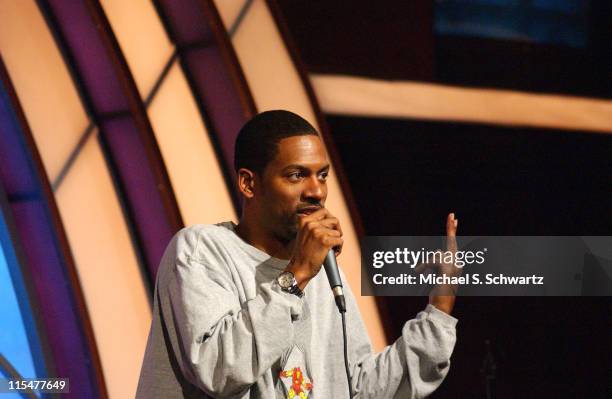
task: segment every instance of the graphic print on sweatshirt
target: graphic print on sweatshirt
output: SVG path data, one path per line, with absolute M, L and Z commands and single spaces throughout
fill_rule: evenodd
M 313 399 L 315 395 L 312 395 L 313 383 L 306 366 L 304 354 L 300 348 L 296 345 L 292 349 L 286 362 L 279 375 L 279 380 L 281 383 L 283 390 L 283 398 L 290 399 L 304 399 L 308 398 Z
M 293 323 L 294 345 L 281 356 L 279 364 L 277 386 L 277 398 L 288 399 L 314 399 L 316 395 L 315 392 L 315 384 L 311 368 L 310 356 L 312 333 L 310 305 L 305 301 L 302 308 L 302 316 Z

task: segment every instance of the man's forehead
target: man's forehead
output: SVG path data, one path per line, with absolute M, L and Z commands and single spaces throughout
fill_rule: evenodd
M 284 138 L 280 140 L 277 146 L 277 154 L 273 161 L 278 167 L 282 167 L 293 164 L 307 166 L 319 167 L 323 164 L 328 164 L 326 152 L 322 141 L 319 136 L 311 135 L 302 135 Z

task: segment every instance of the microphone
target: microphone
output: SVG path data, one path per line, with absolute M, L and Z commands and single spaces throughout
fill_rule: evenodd
M 340 276 L 337 264 L 334 250 L 330 249 L 324 260 L 323 266 L 326 272 L 334 297 L 337 306 L 342 318 L 342 324 L 344 356 L 345 369 L 347 378 L 348 385 L 349 397 L 352 399 L 353 395 L 351 387 L 351 377 L 349 369 L 348 354 L 348 342 L 346 330 L 346 305 Z
M 335 301 L 340 313 L 346 313 L 346 307 L 345 298 L 343 292 L 343 288 L 337 264 L 334 250 L 330 249 L 324 261 L 323 266 L 327 275 L 334 297 Z

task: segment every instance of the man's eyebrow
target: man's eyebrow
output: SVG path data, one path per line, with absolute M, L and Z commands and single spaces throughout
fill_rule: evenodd
M 282 171 L 297 170 L 307 170 L 307 168 L 302 165 L 296 164 L 291 164 L 282 169 L 284 170 Z
M 303 165 L 297 164 L 291 164 L 282 169 L 284 170 L 282 171 L 295 170 L 302 170 L 306 171 L 310 169 L 309 168 Z M 317 173 L 328 171 L 330 168 L 330 164 L 327 164 L 320 169 L 319 169 Z

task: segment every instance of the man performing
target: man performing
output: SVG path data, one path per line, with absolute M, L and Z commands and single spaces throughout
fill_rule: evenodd
M 317 132 L 307 121 L 289 111 L 268 111 L 255 116 L 240 131 L 235 146 L 235 164 L 238 186 L 243 200 L 240 224 L 197 225 L 183 229 L 171 241 L 160 264 L 155 288 L 153 318 L 137 392 L 137 398 L 306 398 L 333 399 L 349 397 L 343 353 L 341 320 L 325 273 L 320 273 L 321 266 L 330 248 L 340 253 L 343 243 L 340 222 L 324 207 L 327 195 L 326 181 L 330 167 L 322 141 Z M 456 319 L 449 315 L 455 299 L 452 287 L 436 287 L 425 310 L 404 325 L 401 338 L 378 354 L 374 354 L 353 295 L 342 274 L 346 300 L 350 380 L 354 398 L 418 398 L 427 396 L 438 387 L 448 372 L 455 339 Z M 454 237 L 458 223 L 451 213 L 447 221 L 447 235 Z

